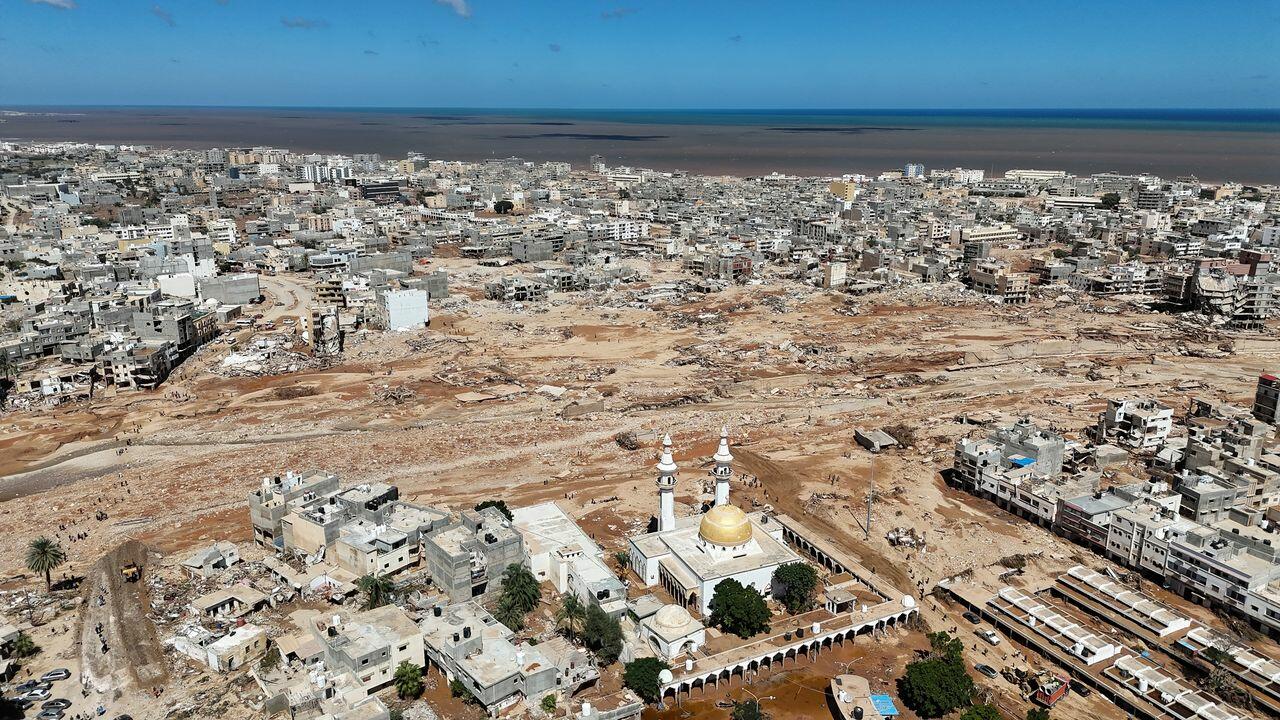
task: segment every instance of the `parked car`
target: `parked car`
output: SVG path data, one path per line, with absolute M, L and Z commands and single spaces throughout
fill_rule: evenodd
M 37 720 L 62 720 L 65 714 L 63 710 L 59 708 L 55 708 L 42 711 L 36 716 Z
M 71 671 L 65 668 L 59 668 L 48 672 L 41 676 L 41 681 L 50 682 L 67 679 L 71 677 Z
M 1092 690 L 1087 685 L 1073 681 L 1070 684 L 1069 689 L 1082 697 L 1088 697 L 1092 694 Z
M 977 632 L 978 636 L 986 642 L 992 645 L 997 645 L 1001 642 L 1001 638 L 994 630 L 985 629 Z
M 22 695 L 18 696 L 13 696 L 8 698 L 8 701 L 13 705 L 24 711 L 29 708 L 34 704 L 34 701 Z
M 59 698 L 46 701 L 41 705 L 42 709 L 66 709 L 70 707 L 72 702 L 64 698 Z
M 28 680 L 17 685 L 15 689 L 18 692 L 24 694 L 41 686 L 40 680 Z
M 965 619 L 971 623 L 975 624 L 979 624 L 981 622 L 981 618 L 976 612 L 972 611 L 967 611 L 961 616 Z
M 975 664 L 975 670 L 989 678 L 995 679 L 1000 674 L 992 667 L 985 664 Z
M 49 699 L 51 694 L 49 689 L 45 687 L 38 687 L 29 691 L 24 696 L 34 701 L 41 701 Z

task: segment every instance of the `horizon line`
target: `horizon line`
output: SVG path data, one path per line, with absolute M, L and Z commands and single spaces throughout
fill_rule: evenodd
M 0 106 L 0 110 L 22 108 L 171 108 L 194 109 L 313 109 L 336 110 L 465 110 L 553 111 L 662 112 L 906 112 L 989 112 L 1100 111 L 1123 112 L 1181 111 L 1280 112 L 1280 106 L 1259 106 L 1241 107 L 1219 106 L 1063 106 L 901 107 L 604 107 L 461 105 L 393 105 L 215 104 L 150 103 L 136 104 L 66 103 L 17 103 Z

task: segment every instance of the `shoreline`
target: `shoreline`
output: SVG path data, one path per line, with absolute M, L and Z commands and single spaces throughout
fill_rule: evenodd
M 378 153 L 397 158 L 413 151 L 432 158 L 473 161 L 515 156 L 533 162 L 568 161 L 581 168 L 589 155 L 602 154 L 610 166 L 623 165 L 710 175 L 760 176 L 773 172 L 818 177 L 858 173 L 873 175 L 915 161 L 929 168 L 970 167 L 998 175 L 1011 168 L 1061 169 L 1079 175 L 1107 172 L 1175 177 L 1192 174 L 1205 181 L 1280 185 L 1280 132 L 1244 124 L 1237 130 L 1204 130 L 1183 128 L 1069 127 L 1027 123 L 980 126 L 931 124 L 927 122 L 878 122 L 871 116 L 763 116 L 765 124 L 644 123 L 639 120 L 600 119 L 584 114 L 487 112 L 483 114 L 442 114 L 356 110 L 324 111 L 289 109 L 178 109 L 98 110 L 79 108 L 74 116 L 44 114 L 8 115 L 0 125 L 0 138 L 47 142 L 136 144 L 187 149 L 268 145 L 306 153 Z

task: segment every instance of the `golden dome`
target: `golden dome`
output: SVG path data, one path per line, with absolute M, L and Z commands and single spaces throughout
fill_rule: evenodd
M 700 523 L 699 534 L 702 539 L 721 546 L 736 546 L 747 542 L 752 536 L 752 529 L 745 513 L 736 506 L 729 504 L 714 507 L 704 515 Z

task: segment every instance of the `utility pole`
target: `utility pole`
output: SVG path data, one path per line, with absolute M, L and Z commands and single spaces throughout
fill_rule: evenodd
M 875 494 L 875 463 L 873 459 L 871 467 L 871 484 L 867 496 L 866 520 L 864 528 L 865 535 L 863 539 L 869 540 L 872 518 L 872 510 Z

